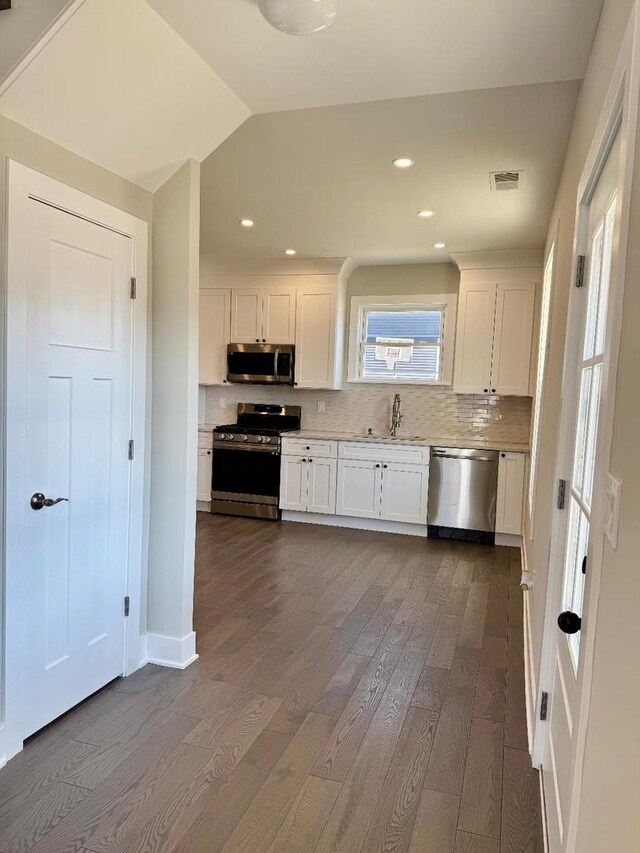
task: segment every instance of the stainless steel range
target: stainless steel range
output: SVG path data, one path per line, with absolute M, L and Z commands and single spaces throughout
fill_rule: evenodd
M 213 435 L 212 478 L 212 494 L 211 511 L 215 514 L 224 514 L 276 520 L 280 518 L 279 502 L 281 441 L 280 436 L 283 432 L 300 429 L 302 409 L 298 406 L 285 406 L 266 404 L 240 404 L 237 409 L 237 423 L 215 427 Z

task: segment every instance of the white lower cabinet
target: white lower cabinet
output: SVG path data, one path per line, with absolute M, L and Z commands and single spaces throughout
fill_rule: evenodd
M 496 533 L 522 535 L 522 523 L 525 473 L 525 453 L 500 452 L 499 456 L 496 516 Z
M 212 463 L 212 449 L 198 448 L 198 454 L 197 477 L 197 501 L 206 502 L 211 502 Z
M 280 507 L 285 510 L 331 514 L 336 512 L 336 459 L 305 457 L 293 455 L 283 455 L 281 464 Z
M 338 466 L 338 491 L 336 503 L 336 510 L 338 515 L 366 518 L 380 518 L 380 505 L 382 482 L 382 464 L 371 461 L 350 460 L 340 459 Z
M 425 524 L 427 518 L 428 466 L 422 465 L 407 465 L 399 463 L 384 464 L 382 475 L 382 495 L 381 518 L 386 520 L 409 523 Z

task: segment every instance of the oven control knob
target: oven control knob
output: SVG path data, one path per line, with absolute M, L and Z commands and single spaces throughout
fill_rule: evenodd
M 226 438 L 226 434 L 222 433 L 219 435 L 220 440 L 225 440 Z
M 249 438 L 248 435 L 244 435 L 243 438 L 243 442 L 248 442 Z
M 227 438 L 229 441 L 233 441 L 234 440 L 234 436 L 233 434 L 229 434 L 227 437 Z
M 257 436 L 259 437 L 257 439 L 258 443 L 262 443 L 264 440 L 265 439 L 261 436 Z
M 269 437 L 267 437 L 263 440 L 267 443 L 271 443 L 271 438 Z

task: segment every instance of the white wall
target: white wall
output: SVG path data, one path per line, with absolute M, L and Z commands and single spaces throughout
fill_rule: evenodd
M 639 346 L 636 320 L 640 315 L 640 248 L 634 237 L 640 227 L 640 158 L 636 158 L 623 326 L 617 387 L 615 426 L 610 471 L 623 481 L 619 542 L 616 552 L 606 544 L 597 622 L 591 629 L 597 631 L 591 702 L 579 817 L 577 853 L 596 853 L 640 850 L 640 666 L 638 632 L 640 605 L 640 572 L 637 567 L 640 550 L 640 455 L 638 451 L 638 427 L 640 423 Z M 578 103 L 561 181 L 549 227 L 549 243 L 553 238 L 558 220 L 557 272 L 552 302 L 552 324 L 542 426 L 536 499 L 534 537 L 526 540 L 529 568 L 536 572 L 531 600 L 535 679 L 538 679 L 547 581 L 551 519 L 555 493 L 554 469 L 561 400 L 561 379 L 568 299 L 572 285 L 571 268 L 578 184 L 629 16 L 633 0 L 606 0 Z
M 197 345 L 198 331 L 200 166 L 194 161 L 188 161 L 154 196 L 153 272 L 154 276 L 153 327 L 153 415 L 148 607 L 148 628 L 150 636 L 150 659 L 167 656 L 153 649 L 153 635 L 171 639 L 163 645 L 189 657 L 193 652 L 192 618 L 195 541 L 195 505 L 197 458 Z M 186 659 L 174 659 L 172 663 L 184 663 Z

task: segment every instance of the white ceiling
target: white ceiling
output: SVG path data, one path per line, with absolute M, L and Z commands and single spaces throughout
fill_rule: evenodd
M 339 0 L 339 16 L 331 29 L 306 37 L 287 36 L 270 27 L 261 16 L 253 0 L 147 0 L 256 113 L 411 96 L 581 78 L 584 72 L 603 0 L 424 0 Z
M 27 51 L 58 16 L 63 9 L 68 5 L 69 0 L 12 0 L 12 9 L 0 12 L 0 81 L 19 62 Z
M 202 256 L 207 259 L 234 259 L 283 258 L 284 248 L 296 248 L 299 257 L 351 257 L 361 262 L 380 262 L 447 259 L 447 253 L 493 249 L 526 249 L 542 247 L 566 146 L 579 84 L 575 81 L 493 89 L 252 116 L 202 164 Z M 523 189 L 495 194 L 489 187 L 489 171 L 524 169 Z M 416 166 L 403 172 L 394 168 L 390 160 L 401 155 L 415 158 Z M 237 224 L 241 217 L 254 218 L 256 226 L 246 230 Z M 437 213 L 429 220 L 418 219 L 416 213 L 426 207 Z M 432 245 L 441 239 L 447 243 L 447 251 L 436 251 Z
M 202 160 L 249 116 L 249 110 L 243 102 L 144 0 L 86 0 L 0 97 L 0 113 L 32 130 L 150 190 L 156 190 L 187 158 Z

